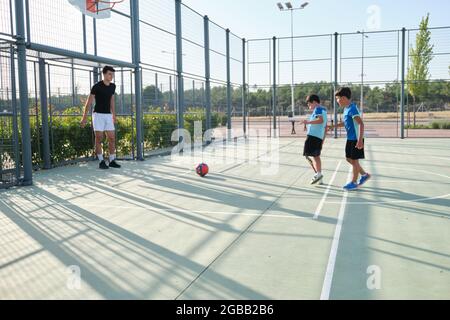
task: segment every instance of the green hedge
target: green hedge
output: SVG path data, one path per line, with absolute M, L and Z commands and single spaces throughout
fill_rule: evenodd
M 430 124 L 416 124 L 415 126 L 413 125 L 406 125 L 405 128 L 408 129 L 435 129 L 446 130 L 450 130 L 450 122 L 434 122 Z
M 58 115 L 53 115 L 51 124 L 50 135 L 50 140 L 53 163 L 59 163 L 63 161 L 68 161 L 86 157 L 90 157 L 94 155 L 94 138 L 90 120 L 88 122 L 85 128 L 80 128 L 81 112 L 81 108 L 72 108 L 64 114 Z M 177 127 L 176 115 L 172 114 L 155 114 L 153 115 L 145 115 L 143 119 L 143 133 L 144 147 L 146 151 L 169 147 L 174 144 L 171 140 L 172 133 Z M 132 155 L 133 149 L 133 140 L 135 142 L 135 120 L 128 116 L 117 116 L 116 132 L 117 156 L 126 157 Z M 30 116 L 30 120 L 32 147 L 32 158 L 34 166 L 42 166 L 43 162 L 42 157 L 43 144 L 42 135 L 42 126 L 36 124 L 36 116 Z M 194 130 L 194 124 L 197 120 L 202 122 L 203 133 L 205 131 L 206 121 L 204 113 L 190 109 L 184 116 L 184 121 L 185 127 L 193 138 Z M 11 143 L 12 137 L 12 130 L 11 126 L 4 123 L 0 123 L 0 143 L 6 144 Z M 212 127 L 214 128 L 226 125 L 227 119 L 226 115 L 217 113 L 212 113 Z M 12 150 L 4 150 L 8 155 L 13 157 Z M 104 150 L 107 151 L 107 145 L 105 141 Z

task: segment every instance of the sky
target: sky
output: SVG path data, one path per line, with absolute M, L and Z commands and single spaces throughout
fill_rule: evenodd
M 430 12 L 430 26 L 450 26 L 450 0 L 444 0 L 306 0 L 310 3 L 305 10 L 299 10 L 294 13 L 294 35 L 309 35 L 340 32 L 353 32 L 364 29 L 368 31 L 397 29 L 418 27 L 421 17 Z M 193 8 L 201 14 L 206 14 L 214 21 L 224 27 L 230 28 L 233 32 L 248 39 L 290 35 L 290 14 L 286 12 L 280 12 L 276 6 L 277 0 L 183 0 L 183 3 Z M 305 1 L 295 0 L 291 2 L 297 6 Z
M 422 17 L 430 12 L 430 27 L 450 26 L 450 0 L 292 0 L 297 8 L 304 1 L 310 2 L 305 10 L 295 11 L 294 35 L 311 35 L 353 32 L 359 31 L 398 30 L 402 28 L 417 28 Z M 278 0 L 181 0 L 202 15 L 208 15 L 211 20 L 223 27 L 229 29 L 241 38 L 232 36 L 230 40 L 231 62 L 231 82 L 238 85 L 242 84 L 242 42 L 240 38 L 253 39 L 290 36 L 290 13 L 280 12 L 276 5 Z M 340 53 L 339 82 L 358 82 L 363 75 L 365 82 L 386 82 L 399 80 L 399 34 L 382 32 L 368 36 L 364 41 L 365 51 L 364 60 L 360 59 L 362 36 L 356 35 L 341 36 Z M 175 36 L 175 0 L 140 0 L 140 18 L 147 23 L 140 24 L 141 46 L 141 62 L 165 69 L 159 75 L 159 81 L 168 88 L 174 66 Z M 81 13 L 66 0 L 50 1 L 48 6 L 42 6 L 43 0 L 30 1 L 32 41 L 42 44 L 79 52 L 83 50 L 82 24 Z M 332 80 L 332 37 L 307 37 L 294 39 L 295 83 Z M 110 19 L 97 19 L 98 55 L 131 62 L 131 29 L 129 19 L 115 13 Z M 200 45 L 183 41 L 183 68 L 189 87 L 193 77 L 203 77 L 205 68 L 203 47 L 203 18 L 183 8 L 183 37 Z M 271 62 L 271 41 L 250 41 L 247 47 L 247 82 L 263 86 L 270 85 L 273 80 Z M 450 60 L 450 28 L 432 31 L 432 41 L 436 55 L 430 65 L 430 71 L 433 79 L 448 79 Z M 211 67 L 211 78 L 220 82 L 226 81 L 225 31 L 210 23 Z M 289 38 L 278 41 L 277 68 L 279 84 L 291 83 L 291 44 Z M 0 0 L 0 32 L 9 33 L 9 0 Z M 52 80 L 53 87 L 64 87 L 70 90 L 70 75 L 67 68 L 54 73 Z M 87 52 L 93 55 L 93 19 L 87 18 Z M 146 85 L 156 83 L 153 69 L 144 74 L 143 80 Z M 124 12 L 129 11 L 129 0 L 115 7 Z M 408 46 L 413 46 L 415 39 L 415 32 L 408 33 Z M 80 83 L 88 83 L 80 75 Z M 31 72 L 30 81 L 34 80 Z

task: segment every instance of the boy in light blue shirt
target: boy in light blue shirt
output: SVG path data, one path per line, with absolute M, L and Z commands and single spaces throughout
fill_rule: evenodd
M 302 123 L 307 126 L 307 138 L 304 147 L 304 156 L 311 162 L 309 157 L 314 157 L 314 162 L 312 165 L 316 173 L 311 180 L 311 184 L 317 184 L 323 180 L 321 159 L 320 157 L 326 134 L 327 116 L 327 112 L 325 108 L 320 105 L 320 98 L 316 95 L 311 95 L 307 97 L 306 102 L 312 113 L 309 120 L 304 120 Z

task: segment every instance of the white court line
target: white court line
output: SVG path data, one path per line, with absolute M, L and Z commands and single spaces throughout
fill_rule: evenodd
M 329 182 L 324 194 L 315 212 L 313 219 L 316 220 L 317 220 L 319 216 L 324 205 L 326 199 L 333 183 L 339 170 L 342 163 L 342 161 L 340 161 L 337 166 L 331 179 Z
M 431 158 L 435 158 L 436 159 L 449 161 L 450 159 L 450 157 L 446 158 L 448 157 L 442 157 L 430 156 Z
M 411 181 L 407 180 L 390 180 L 374 179 L 369 180 L 372 182 L 376 182 L 381 184 L 382 183 L 404 183 L 411 184 Z M 436 182 L 434 181 L 420 181 L 420 183 L 427 183 L 436 184 Z
M 348 195 L 348 191 L 344 191 L 344 195 L 343 196 L 336 226 L 332 244 L 326 272 L 320 299 L 323 300 L 329 300 L 336 260 L 339 243 L 345 212 Z M 347 180 L 351 179 L 352 172 L 352 168 L 350 167 Z
M 202 215 L 206 216 L 209 215 L 211 219 L 215 215 L 247 216 L 260 216 L 262 213 L 229 212 L 221 211 L 195 210 L 191 210 L 182 208 L 178 209 L 164 209 L 154 208 L 146 206 L 130 206 L 110 205 L 106 205 L 83 203 L 60 202 L 53 204 L 47 204 L 47 207 L 55 207 L 64 206 L 69 207 L 92 208 L 111 209 L 134 210 L 139 210 L 148 211 L 156 213 L 168 213 L 175 214 L 179 212 L 190 214 Z M 302 216 L 275 214 L 272 215 L 268 214 L 263 217 L 275 218 L 292 219 L 309 219 L 310 217 Z M 23 204 L 32 202 L 32 201 L 20 199 L 15 201 L 17 203 L 21 203 Z

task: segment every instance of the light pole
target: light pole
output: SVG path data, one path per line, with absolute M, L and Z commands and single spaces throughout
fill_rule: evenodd
M 364 75 L 364 55 L 365 39 L 370 37 L 364 33 L 364 30 L 360 31 L 358 31 L 356 32 L 362 35 L 362 52 L 361 59 L 362 63 L 361 72 L 361 103 L 360 101 L 361 114 L 364 115 Z
M 293 14 L 295 10 L 303 10 L 310 3 L 306 2 L 299 6 L 301 7 L 294 7 L 291 2 L 285 2 L 286 8 L 279 2 L 277 5 L 280 11 L 290 11 L 291 15 L 291 70 L 291 78 L 292 76 L 291 83 L 291 94 L 292 112 L 293 118 L 295 115 L 295 96 L 294 69 L 294 25 Z

